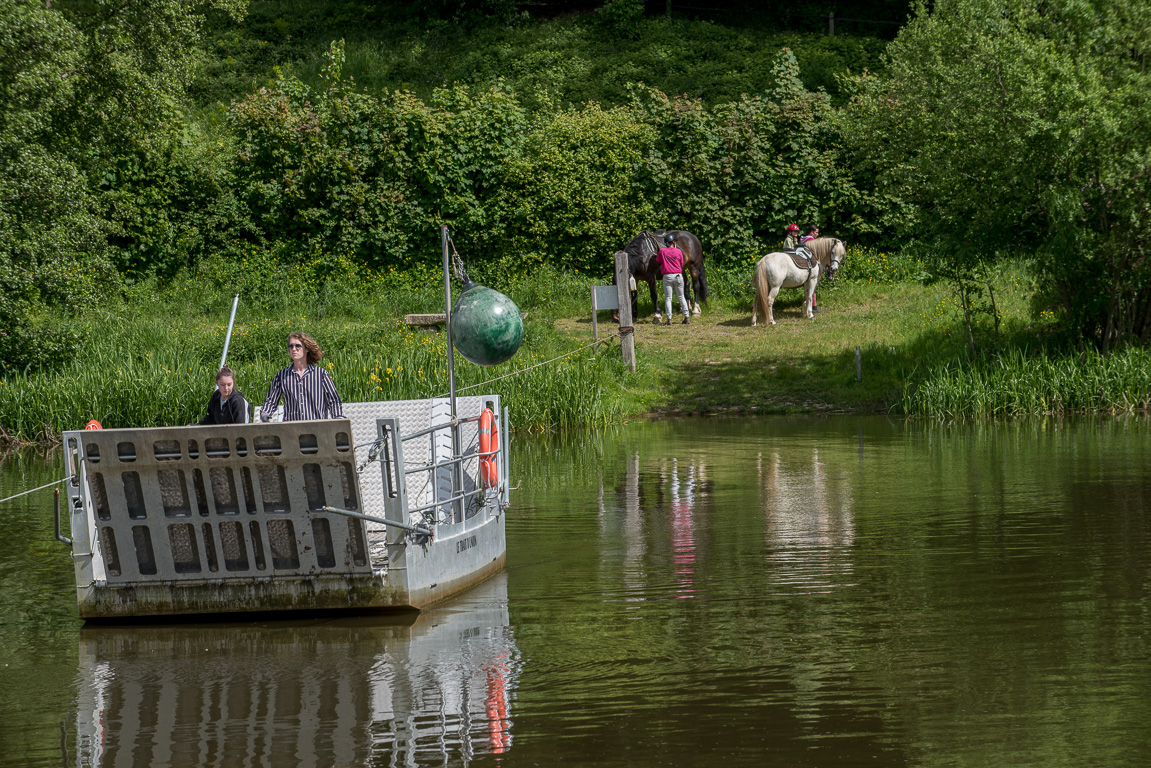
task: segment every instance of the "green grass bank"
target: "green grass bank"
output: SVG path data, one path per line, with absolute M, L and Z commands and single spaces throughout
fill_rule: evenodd
M 457 386 L 465 389 L 505 375 L 487 388 L 508 396 L 516 429 L 539 431 L 606 425 L 639 416 L 688 414 L 885 412 L 939 418 L 1147 410 L 1151 399 L 1151 352 L 1135 348 L 1104 355 L 1066 350 L 1047 336 L 1054 320 L 1032 317 L 1028 308 L 1032 286 L 1026 275 L 1012 276 L 997 292 L 999 330 L 989 315 L 977 316 L 970 335 L 955 295 L 947 286 L 922 282 L 920 264 L 867 249 L 852 249 L 839 279 L 819 289 L 821 312 L 814 320 L 802 319 L 800 291 L 784 291 L 776 305 L 777 326 L 750 327 L 753 253 L 746 264 L 710 273 L 713 301 L 690 325 L 653 326 L 646 286 L 641 286 L 641 319 L 636 325 L 638 370 L 634 375 L 623 367 L 616 338 L 591 351 L 590 277 L 544 269 L 529 274 L 493 267 L 472 277 L 509 294 L 526 314 L 526 344 L 511 362 L 487 370 L 457 359 Z M 85 340 L 77 355 L 52 371 L 6 371 L 0 381 L 0 436 L 7 443 L 48 442 L 96 417 L 107 427 L 184 424 L 201 418 L 222 350 L 232 295 L 239 291 L 241 300 L 228 360 L 247 399 L 261 403 L 273 374 L 286 363 L 285 337 L 297 329 L 313 334 L 326 350 L 324 362 L 346 401 L 427 397 L 447 392 L 445 335 L 406 327 L 403 315 L 442 310 L 442 279 L 437 270 L 374 272 L 340 260 L 288 266 L 255 255 L 235 269 L 208 262 L 168 283 L 141 282 L 76 322 Z M 603 313 L 601 335 L 612 333 L 610 317 Z

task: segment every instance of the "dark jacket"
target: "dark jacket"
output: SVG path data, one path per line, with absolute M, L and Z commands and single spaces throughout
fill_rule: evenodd
M 198 423 L 199 425 L 247 423 L 246 401 L 239 389 L 234 389 L 226 403 L 221 403 L 221 396 L 219 390 L 215 390 L 208 405 L 207 415 Z

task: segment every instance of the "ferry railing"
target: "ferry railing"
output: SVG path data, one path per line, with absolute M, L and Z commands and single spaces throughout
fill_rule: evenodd
M 347 516 L 382 524 L 398 530 L 388 537 L 389 544 L 406 535 L 431 535 L 436 526 L 459 523 L 472 518 L 484 507 L 491 505 L 499 512 L 508 503 L 507 474 L 507 439 L 508 412 L 505 407 L 502 411 L 500 435 L 506 437 L 497 449 L 486 451 L 474 450 L 444 459 L 436 460 L 435 435 L 480 421 L 481 415 L 446 420 L 428 427 L 401 434 L 399 420 L 390 418 L 377 418 L 377 439 L 356 445 L 357 450 L 368 449 L 367 460 L 358 466 L 361 472 L 372 462 L 381 464 L 382 488 L 387 514 L 382 518 L 356 513 Z M 407 466 L 404 459 L 405 445 L 410 445 L 422 438 L 429 438 L 426 454 L 431 457 L 430 462 L 414 467 Z M 436 486 L 437 473 L 458 468 L 461 482 L 445 496 Z M 482 479 L 481 462 L 488 457 L 496 457 L 500 481 L 496 486 L 486 487 Z M 408 494 L 409 478 L 419 475 L 427 476 L 423 487 L 431 489 L 432 500 L 422 503 L 414 502 L 422 493 Z M 327 506 L 326 511 L 344 515 L 349 511 Z M 430 516 L 423 514 L 436 509 L 443 509 L 443 514 Z M 496 409 L 500 410 L 496 396 Z

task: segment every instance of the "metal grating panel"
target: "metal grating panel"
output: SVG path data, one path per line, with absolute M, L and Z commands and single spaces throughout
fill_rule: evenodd
M 358 529 L 344 518 L 315 511 L 325 503 L 338 503 L 360 495 L 354 471 L 347 471 L 354 459 L 347 420 L 327 420 L 283 423 L 66 432 L 66 439 L 79 442 L 78 454 L 86 466 L 83 505 L 93 517 L 97 555 L 108 567 L 106 577 L 113 584 L 206 579 L 249 579 L 257 575 L 371 574 Z

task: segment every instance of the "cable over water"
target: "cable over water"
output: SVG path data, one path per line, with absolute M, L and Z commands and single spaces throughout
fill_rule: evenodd
M 465 387 L 457 388 L 457 393 L 478 387 L 482 387 L 494 382 L 520 374 L 538 367 L 552 363 L 622 335 L 622 331 L 570 351 L 549 360 L 541 362 L 483 382 Z M 441 397 L 447 397 L 447 392 L 438 396 Z

